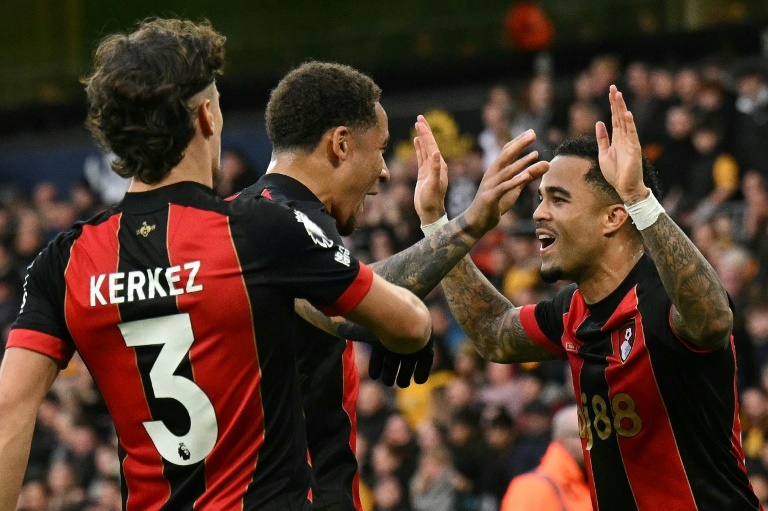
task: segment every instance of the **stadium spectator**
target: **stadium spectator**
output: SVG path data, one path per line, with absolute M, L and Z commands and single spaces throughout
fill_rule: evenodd
M 580 434 L 580 426 L 577 415 L 577 407 L 572 405 L 559 411 L 553 418 L 553 440 L 543 457 L 541 464 L 532 472 L 520 475 L 512 480 L 502 500 L 500 511 L 587 511 L 592 509 L 592 504 L 589 487 L 585 476 L 584 457 L 582 450 Z

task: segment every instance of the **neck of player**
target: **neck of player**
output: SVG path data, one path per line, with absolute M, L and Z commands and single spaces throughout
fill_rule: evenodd
M 594 304 L 605 298 L 618 288 L 643 255 L 643 245 L 630 240 L 617 241 L 616 243 L 610 243 L 607 250 L 586 268 L 576 280 L 578 286 L 587 304 Z
M 318 149 L 311 153 L 300 153 L 285 151 L 273 153 L 267 173 L 274 173 L 286 175 L 298 181 L 308 188 L 325 206 L 330 214 L 333 210 L 334 204 L 333 200 L 334 194 L 338 194 L 338 184 L 333 182 L 333 166 L 329 164 L 328 160 L 317 154 Z

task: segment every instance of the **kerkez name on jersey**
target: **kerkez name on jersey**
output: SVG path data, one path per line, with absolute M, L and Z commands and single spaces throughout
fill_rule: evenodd
M 90 277 L 90 306 L 116 304 L 138 300 L 152 299 L 158 297 L 174 296 L 202 291 L 204 285 L 195 283 L 195 279 L 202 263 L 199 260 L 165 268 L 151 268 L 143 271 L 117 272 Z M 182 269 L 190 271 L 186 283 L 182 283 Z

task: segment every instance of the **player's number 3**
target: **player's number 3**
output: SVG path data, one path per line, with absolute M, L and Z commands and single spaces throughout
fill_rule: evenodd
M 185 313 L 123 323 L 118 325 L 127 346 L 132 347 L 154 345 L 161 345 L 162 349 L 150 372 L 150 380 L 156 398 L 170 398 L 179 402 L 188 412 L 190 419 L 190 429 L 185 435 L 177 436 L 170 431 L 162 421 L 144 421 L 143 425 L 161 456 L 168 461 L 177 465 L 192 465 L 202 460 L 213 450 L 218 434 L 218 426 L 213 405 L 208 397 L 195 383 L 184 377 L 174 374 L 193 344 L 194 339 L 190 317 Z

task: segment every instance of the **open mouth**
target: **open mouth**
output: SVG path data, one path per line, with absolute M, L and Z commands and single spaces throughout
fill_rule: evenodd
M 541 244 L 540 252 L 545 252 L 548 248 L 552 246 L 556 240 L 554 236 L 547 234 L 538 234 L 538 238 Z

